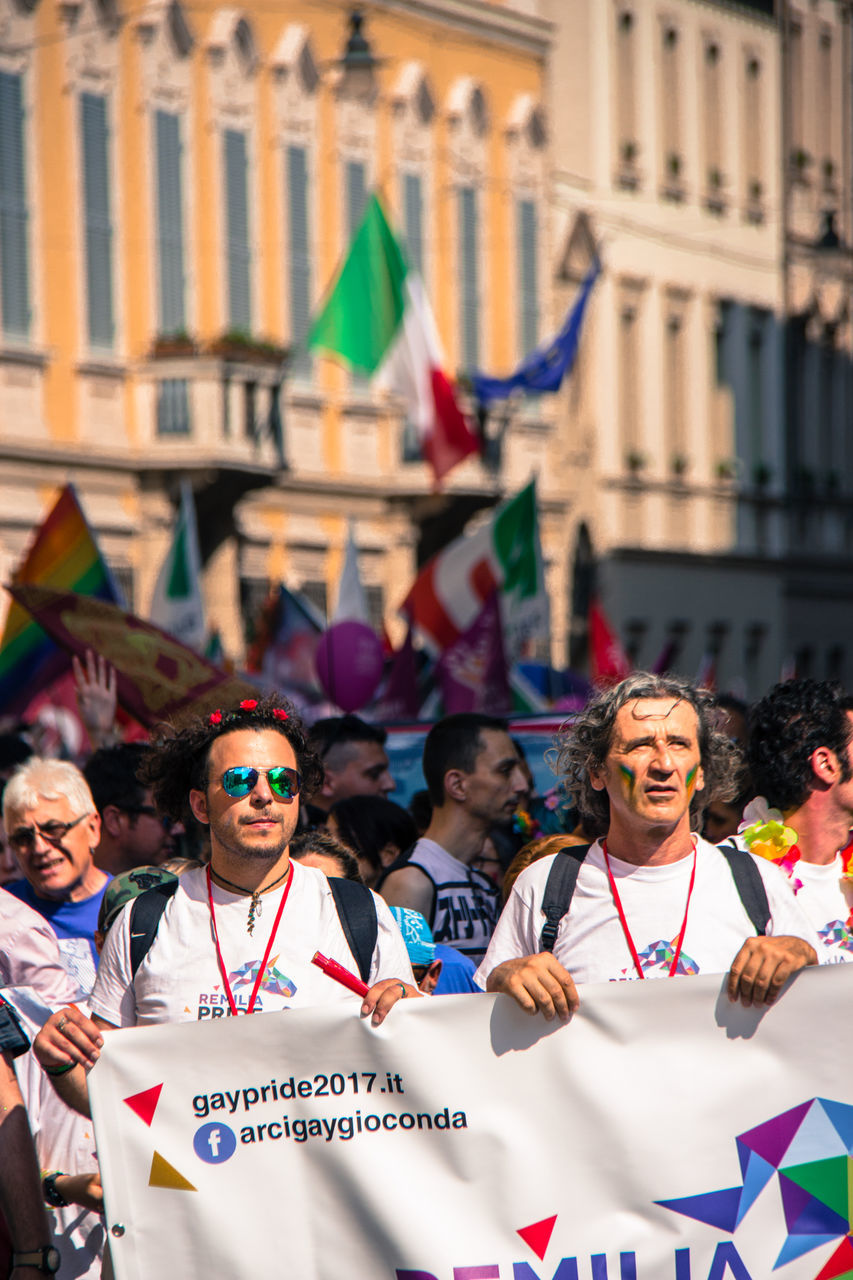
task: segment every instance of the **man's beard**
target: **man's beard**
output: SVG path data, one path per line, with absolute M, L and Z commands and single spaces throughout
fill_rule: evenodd
M 260 861 L 274 864 L 288 848 L 292 834 L 283 823 L 279 823 L 280 836 L 274 843 L 265 845 L 251 844 L 241 839 L 241 828 L 250 824 L 242 823 L 234 827 L 224 827 L 211 828 L 212 837 L 224 850 L 237 857 L 256 863 Z M 258 814 L 254 820 L 259 820 L 262 816 Z M 271 817 L 270 821 L 279 821 Z

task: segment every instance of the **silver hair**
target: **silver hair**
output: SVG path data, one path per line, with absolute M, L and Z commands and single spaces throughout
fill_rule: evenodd
M 8 828 L 9 814 L 37 809 L 41 799 L 51 801 L 65 797 L 71 806 L 72 816 L 78 817 L 95 812 L 95 805 L 91 792 L 84 776 L 76 766 L 68 762 L 39 757 L 31 757 L 14 772 L 3 791 L 3 821 Z
M 704 789 L 695 791 L 690 804 L 691 827 L 698 830 L 703 812 L 712 799 L 731 800 L 738 792 L 742 768 L 741 750 L 719 727 L 720 714 L 716 709 L 714 695 L 675 675 L 658 675 L 638 670 L 617 685 L 598 693 L 558 737 L 555 770 L 562 775 L 563 786 L 580 812 L 584 832 L 592 839 L 605 835 L 609 826 L 610 808 L 607 792 L 593 789 L 590 776 L 601 769 L 610 748 L 617 714 L 627 703 L 640 699 L 668 699 L 689 704 L 697 714 L 700 760 L 704 777 Z

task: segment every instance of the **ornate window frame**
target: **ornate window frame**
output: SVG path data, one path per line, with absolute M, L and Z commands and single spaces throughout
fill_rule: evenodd
M 506 118 L 505 127 L 509 182 L 512 202 L 511 224 L 515 233 L 518 204 L 521 200 L 531 201 L 536 207 L 537 228 L 536 293 L 541 302 L 550 295 L 546 285 L 546 264 L 550 259 L 547 218 L 547 120 L 544 108 L 532 94 L 524 93 L 516 97 Z M 518 331 L 520 320 L 520 309 L 517 304 L 513 310 L 516 329 L 514 345 L 519 360 L 528 353 L 521 350 L 521 336 Z M 513 253 L 514 266 L 513 283 L 515 293 L 520 276 L 518 257 L 518 240 L 516 235 Z M 544 340 L 550 317 L 543 316 L 540 321 L 537 341 Z
M 25 173 L 28 232 L 27 246 L 28 256 L 29 326 L 27 335 L 5 334 L 0 320 L 0 348 L 27 349 L 39 347 L 43 338 L 43 314 L 41 277 L 41 220 L 40 171 L 36 132 L 32 125 L 38 93 L 39 64 L 33 52 L 36 46 L 38 0 L 0 0 L 0 72 L 21 76 L 25 139 Z
M 422 222 L 424 228 L 434 225 L 434 186 L 436 98 L 425 65 L 412 59 L 403 66 L 389 95 L 392 113 L 392 146 L 395 170 L 401 182 L 405 175 L 418 176 L 421 181 L 422 203 Z M 427 295 L 430 299 L 434 293 L 436 255 L 426 239 L 422 245 L 422 274 Z M 402 227 L 405 217 L 402 188 L 398 186 L 395 196 L 399 201 L 399 220 Z
M 212 189 L 217 193 L 210 216 L 214 226 L 218 267 L 224 265 L 226 232 L 225 205 L 224 140 L 228 128 L 246 134 L 247 150 L 249 242 L 252 247 L 261 244 L 259 220 L 260 210 L 257 194 L 257 84 L 261 61 L 252 25 L 243 10 L 225 6 L 215 12 L 204 45 L 207 67 L 210 134 L 213 140 L 212 169 Z M 261 310 L 260 303 L 263 274 L 261 256 L 256 250 L 252 255 L 250 271 L 250 329 L 255 329 Z M 219 282 L 218 311 L 222 333 L 229 329 L 227 272 L 223 269 L 217 271 Z
M 488 238 L 481 230 L 486 226 L 488 211 L 486 196 L 488 173 L 487 147 L 491 124 L 488 101 L 483 85 L 472 76 L 461 76 L 451 86 L 445 102 L 445 114 L 447 121 L 447 152 L 450 174 L 450 187 L 458 196 L 463 188 L 470 187 L 477 193 L 480 230 L 477 250 L 479 337 L 479 361 L 482 367 L 488 367 L 490 360 L 487 328 L 481 319 L 489 313 L 489 274 L 485 246 Z M 451 218 L 453 278 L 461 282 L 461 246 L 459 240 L 458 203 Z M 453 346 L 457 367 L 461 367 L 464 356 L 462 327 L 458 325 Z M 458 299 L 455 309 L 458 316 L 460 308 Z
M 124 274 L 122 270 L 125 218 L 124 185 L 121 167 L 122 150 L 116 144 L 121 79 L 120 14 L 116 0 L 58 0 L 57 7 L 65 25 L 63 87 L 69 110 L 70 154 L 76 182 L 71 220 L 78 251 L 75 255 L 78 347 L 84 368 L 94 365 L 101 369 L 118 365 L 124 348 L 125 322 Z M 82 94 L 88 94 L 105 97 L 109 144 L 108 159 L 112 223 L 111 262 L 112 271 L 113 343 L 110 351 L 92 349 L 88 340 L 85 234 L 83 211 L 84 188 L 83 151 L 80 123 Z
M 161 0 L 143 11 L 135 24 L 140 74 L 140 106 L 146 117 L 147 145 L 142 148 L 142 161 L 144 168 L 144 188 L 148 193 L 150 255 L 148 265 L 150 333 L 155 336 L 158 330 L 156 234 L 157 230 L 156 154 L 154 136 L 156 112 L 162 111 L 179 116 L 181 121 L 183 180 L 183 207 L 185 303 L 186 328 L 191 335 L 197 328 L 196 264 L 191 251 L 193 243 L 192 229 L 196 221 L 195 151 L 191 144 L 194 122 L 191 54 L 196 44 L 196 37 L 180 0 Z
M 288 151 L 291 146 L 301 146 L 306 155 L 309 214 L 308 279 L 309 298 L 312 306 L 316 298 L 317 284 L 314 238 L 316 234 L 316 219 L 311 219 L 311 206 L 318 213 L 318 174 L 319 92 L 322 78 L 320 65 L 313 50 L 310 29 L 302 23 L 291 23 L 284 30 L 270 58 L 272 81 L 274 132 L 279 156 L 276 189 L 277 216 L 275 221 L 276 259 L 281 265 L 278 293 L 282 308 L 283 324 L 289 343 L 293 343 L 293 319 L 291 313 L 289 248 L 289 211 L 286 193 L 288 178 Z M 315 380 L 313 372 L 310 379 L 299 379 L 302 390 Z

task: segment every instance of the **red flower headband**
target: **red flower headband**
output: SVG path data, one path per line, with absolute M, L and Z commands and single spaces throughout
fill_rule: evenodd
M 229 719 L 235 716 L 234 712 L 223 713 L 221 709 L 216 708 L 208 717 L 208 723 L 210 727 L 215 727 L 221 724 L 224 719 Z M 238 710 L 249 711 L 255 711 L 258 706 L 258 699 L 244 699 L 239 704 Z M 283 722 L 289 718 L 288 713 L 281 708 L 272 708 L 272 714 L 275 719 Z

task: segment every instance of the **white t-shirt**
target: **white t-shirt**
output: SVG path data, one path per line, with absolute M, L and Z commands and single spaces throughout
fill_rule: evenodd
M 53 1008 L 78 1000 L 83 994 L 82 988 L 70 977 L 64 966 L 54 931 L 43 916 L 0 887 L 0 986 L 32 986 L 42 1001 Z
M 594 843 L 580 868 L 569 911 L 561 920 L 553 953 L 578 984 L 633 979 L 638 977 L 613 900 L 600 843 Z M 667 977 L 684 917 L 693 862 L 692 855 L 662 866 L 637 866 L 610 856 L 610 864 L 645 978 Z M 696 877 L 677 974 L 726 973 L 745 939 L 755 934 L 741 901 L 728 863 L 716 847 L 697 837 Z M 484 987 L 489 973 L 502 962 L 541 951 L 540 934 L 545 920 L 541 906 L 554 855 L 535 862 L 519 875 L 475 979 Z M 820 941 L 802 911 L 783 872 L 763 859 L 755 859 L 766 888 L 771 915 L 767 934 L 800 936 L 821 952 Z
M 124 908 L 108 933 L 90 1003 L 92 1011 L 117 1027 L 198 1020 L 230 1014 L 212 933 L 205 869 L 186 871 L 165 909 L 152 946 L 132 980 L 130 962 L 130 903 Z M 265 1012 L 345 1001 L 356 1002 L 358 998 L 310 962 L 316 950 L 355 973 L 356 965 L 345 938 L 327 879 L 321 871 L 292 861 L 293 880 L 254 1009 Z M 250 900 L 247 895 L 236 895 L 214 884 L 213 896 L 220 947 L 236 1006 L 245 1013 L 285 886 L 261 896 L 262 911 L 250 937 L 247 928 Z M 397 978 L 412 985 L 414 981 L 405 945 L 386 904 L 374 894 L 379 931 L 368 984 L 384 978 Z
M 98 1167 L 92 1121 L 69 1109 L 57 1095 L 31 1051 L 15 1060 L 15 1068 L 35 1145 L 40 1168 L 45 1171 L 58 1171 L 68 1174 L 93 1173 Z M 98 1213 L 73 1204 L 62 1208 L 47 1208 L 53 1241 L 61 1256 L 60 1275 L 74 1280 L 98 1280 L 102 1273 L 102 1255 L 107 1233 L 104 1218 Z M 29 987 L 3 991 L 4 997 L 14 1006 L 29 1036 L 33 1039 L 52 1012 Z M 81 999 L 80 1008 L 87 1011 Z
M 853 962 L 853 927 L 848 923 L 853 905 L 853 882 L 842 880 L 843 865 L 840 852 L 829 865 L 820 865 L 798 861 L 794 866 L 792 880 L 802 882 L 795 898 L 818 933 L 827 954 L 821 956 L 821 963 L 834 963 Z

